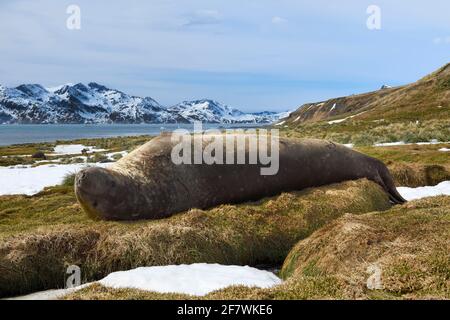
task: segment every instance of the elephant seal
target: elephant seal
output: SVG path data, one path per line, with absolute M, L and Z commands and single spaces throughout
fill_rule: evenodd
M 79 202 L 88 215 L 96 219 L 117 220 L 159 219 L 193 208 L 206 209 L 220 204 L 245 202 L 255 200 L 285 192 L 361 178 L 366 178 L 379 184 L 387 193 L 392 203 L 399 204 L 405 202 L 396 189 L 392 178 L 386 166 L 380 161 L 341 145 L 327 141 L 311 139 L 295 140 L 279 138 L 279 171 L 273 175 L 261 175 L 260 165 L 250 164 L 174 164 L 171 153 L 176 144 L 168 134 L 154 138 L 107 168 L 93 167 L 82 170 L 77 175 L 75 181 L 75 192 Z M 193 141 L 199 142 L 204 149 L 205 143 L 201 135 L 193 135 Z M 249 144 L 246 144 L 241 151 L 249 156 Z M 210 138 L 219 138 L 219 134 Z M 240 148 L 235 142 L 234 148 Z

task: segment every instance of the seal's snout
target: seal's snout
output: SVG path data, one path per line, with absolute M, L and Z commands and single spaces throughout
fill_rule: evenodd
M 93 167 L 82 170 L 75 176 L 75 193 L 79 202 L 84 209 L 91 217 L 98 218 L 105 218 L 105 215 L 110 211 L 111 201 L 107 201 L 109 197 L 114 197 L 119 193 L 117 189 L 117 177 L 108 170 L 100 167 Z
M 75 189 L 77 193 L 81 193 L 81 195 L 87 195 L 96 196 L 101 195 L 108 186 L 112 186 L 115 184 L 110 174 L 106 169 L 97 167 L 92 167 L 81 171 L 76 175 L 75 182 Z

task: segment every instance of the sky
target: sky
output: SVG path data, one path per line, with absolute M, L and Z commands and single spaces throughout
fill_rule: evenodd
M 379 89 L 383 84 L 400 85 L 415 81 L 450 61 L 450 2 L 446 0 L 343 0 L 339 1 L 267 0 L 119 0 L 115 1 L 91 0 L 0 0 L 0 85 L 14 86 L 24 83 L 38 83 L 50 87 L 66 83 L 97 82 L 133 95 L 152 97 L 162 104 L 169 106 L 185 100 L 206 98 L 213 99 L 248 112 L 267 110 L 276 111 L 292 110 L 304 103 Z M 374 21 L 374 12 L 367 9 L 374 4 L 379 10 L 376 17 L 377 28 L 369 28 L 366 22 Z M 73 11 L 67 12 L 69 5 L 76 5 L 80 10 L 79 20 L 73 16 Z M 73 21 L 80 21 L 79 29 L 73 27 Z

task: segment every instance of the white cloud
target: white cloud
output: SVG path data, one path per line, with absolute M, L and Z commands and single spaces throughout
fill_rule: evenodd
M 222 19 L 219 11 L 215 10 L 205 9 L 203 10 L 198 10 L 193 14 L 188 17 L 188 22 L 184 25 L 207 25 L 220 23 Z
M 446 36 L 448 37 L 437 37 L 433 39 L 433 43 L 438 45 L 439 44 L 450 44 L 450 36 Z
M 150 95 L 165 105 L 193 98 L 211 97 L 246 111 L 255 111 L 275 107 L 280 111 L 301 103 L 378 88 L 378 83 L 390 82 L 398 84 L 410 82 L 448 61 L 448 52 L 445 38 L 449 36 L 448 15 L 450 4 L 449 0 L 433 0 L 433 6 L 418 0 L 408 0 L 408 15 L 401 1 L 380 0 L 380 5 L 389 15 L 386 21 L 390 26 L 381 35 L 368 37 L 365 25 L 365 7 L 360 0 L 348 0 L 344 4 L 324 0 L 310 1 L 303 0 L 229 1 L 196 0 L 188 1 L 164 0 L 145 1 L 127 0 L 109 2 L 106 11 L 104 1 L 76 0 L 82 11 L 82 30 L 72 31 L 66 29 L 66 1 L 43 0 L 39 1 L 23 1 L 0 0 L 0 60 L 9 62 L 0 64 L 0 84 L 11 86 L 26 83 L 40 83 L 44 85 L 95 81 L 140 96 Z M 439 45 L 432 44 L 435 37 L 441 38 Z M 394 51 L 379 49 L 391 47 L 400 48 Z
M 287 20 L 283 18 L 278 16 L 274 16 L 271 21 L 272 21 L 273 24 L 282 24 L 287 22 Z

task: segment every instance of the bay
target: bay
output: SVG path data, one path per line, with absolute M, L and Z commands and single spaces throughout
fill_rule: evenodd
M 53 142 L 63 140 L 71 140 L 87 138 L 104 138 L 122 136 L 127 136 L 150 135 L 155 136 L 164 131 L 172 131 L 180 128 L 189 130 L 193 130 L 193 124 L 87 124 L 13 124 L 11 125 L 0 125 L 0 146 L 6 145 L 45 142 Z M 257 124 L 226 124 L 221 123 L 217 124 L 202 124 L 204 130 L 210 129 L 251 128 L 261 126 Z

